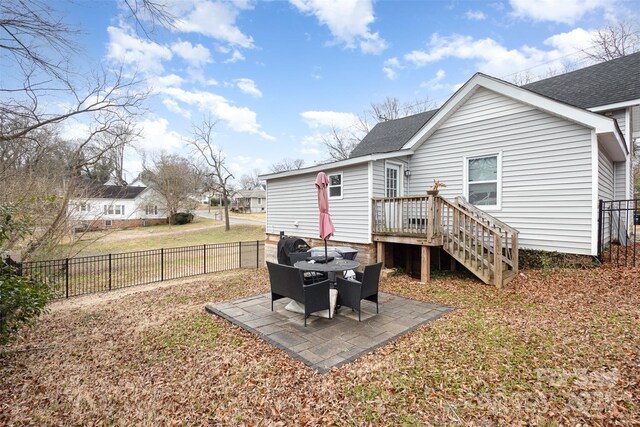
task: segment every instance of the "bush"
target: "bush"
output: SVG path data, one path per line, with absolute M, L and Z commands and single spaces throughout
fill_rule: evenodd
M 191 213 L 181 212 L 174 214 L 171 223 L 175 225 L 181 225 L 191 223 L 194 217 L 195 216 Z
M 3 345 L 17 338 L 21 327 L 32 325 L 35 321 L 45 310 L 45 306 L 52 294 L 47 284 L 35 278 L 19 276 L 13 267 L 8 266 L 4 261 L 0 261 L 0 345 Z

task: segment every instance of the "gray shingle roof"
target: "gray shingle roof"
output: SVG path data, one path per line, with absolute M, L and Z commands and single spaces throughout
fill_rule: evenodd
M 378 123 L 353 150 L 350 156 L 352 158 L 378 153 L 385 153 L 400 150 L 405 143 L 425 124 L 439 111 L 436 109 L 426 112 L 420 113 L 402 118 Z
M 567 73 L 521 86 L 531 91 L 580 108 L 588 108 L 618 103 L 636 99 L 640 99 L 640 51 L 624 57 L 601 63 Z
M 140 186 L 127 186 L 107 185 L 95 180 L 86 179 L 88 180 L 82 180 L 79 184 L 80 188 L 84 189 L 87 197 L 92 198 L 117 199 L 134 199 L 148 187 Z

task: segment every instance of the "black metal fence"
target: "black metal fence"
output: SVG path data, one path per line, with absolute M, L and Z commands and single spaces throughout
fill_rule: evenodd
M 37 276 L 48 283 L 54 291 L 55 298 L 66 298 L 91 293 L 113 290 L 131 286 L 241 268 L 257 268 L 264 264 L 264 241 L 251 241 L 201 245 L 111 254 L 19 263 L 9 260 L 9 264 L 15 267 L 21 275 Z
M 600 201 L 599 208 L 598 253 L 599 261 L 619 266 L 640 266 L 640 240 L 638 236 L 640 229 L 640 199 L 630 199 L 615 201 Z

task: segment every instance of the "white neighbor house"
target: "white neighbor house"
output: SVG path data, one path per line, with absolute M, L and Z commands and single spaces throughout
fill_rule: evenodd
M 232 210 L 244 213 L 260 213 L 265 211 L 266 203 L 266 192 L 261 188 L 256 188 L 251 190 L 240 190 L 236 192 L 231 206 Z
M 360 250 L 359 259 L 366 263 L 385 258 L 385 245 L 405 244 L 422 246 L 422 279 L 428 279 L 430 246 L 443 246 L 442 237 L 397 233 L 393 237 L 383 233 L 394 215 L 402 216 L 400 228 L 426 224 L 428 203 L 443 224 L 450 220 L 458 228 L 450 203 L 460 195 L 494 218 L 492 225 L 504 223 L 503 233 L 514 234 L 502 243 L 503 262 L 508 262 L 511 244 L 523 249 L 537 249 L 596 256 L 598 248 L 598 201 L 632 199 L 632 151 L 634 138 L 640 137 L 640 52 L 628 56 L 536 82 L 520 87 L 480 73 L 473 76 L 439 109 L 377 124 L 353 151 L 349 159 L 293 171 L 263 175 L 267 183 L 267 258 L 274 259 L 279 232 L 308 239 L 318 237 L 318 214 L 314 180 L 318 171 L 326 172 L 331 182 L 329 204 L 336 232 L 330 244 L 357 246 Z M 441 201 L 428 201 L 425 195 L 435 178 L 448 186 L 440 191 Z M 413 196 L 424 197 L 424 212 L 417 201 L 377 201 L 373 198 Z M 467 265 L 457 252 L 463 250 L 463 243 L 456 240 L 451 247 L 450 256 Z M 468 207 L 463 209 L 478 218 L 483 215 Z
M 167 213 L 163 197 L 154 190 L 141 184 L 125 186 L 93 183 L 87 186 L 87 197 L 82 199 L 74 199 L 70 201 L 71 217 L 87 229 L 126 228 L 162 224 L 167 223 Z

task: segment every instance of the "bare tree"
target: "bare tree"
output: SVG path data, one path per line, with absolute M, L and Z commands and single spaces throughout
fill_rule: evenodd
M 224 202 L 225 220 L 225 231 L 230 231 L 229 212 L 229 204 L 228 202 L 233 195 L 233 188 L 231 183 L 234 178 L 233 174 L 229 171 L 226 165 L 226 158 L 221 149 L 215 146 L 213 139 L 213 133 L 216 123 L 211 118 L 207 118 L 199 125 L 193 127 L 193 138 L 187 141 L 194 151 L 204 163 L 208 171 L 205 173 L 213 178 L 213 185 L 215 190 L 221 194 L 221 198 Z
M 275 173 L 293 170 L 298 170 L 303 168 L 305 163 L 304 159 L 294 159 L 286 158 L 270 166 L 271 172 Z
M 262 183 L 259 177 L 260 173 L 260 170 L 256 168 L 249 174 L 245 174 L 240 177 L 239 183 L 241 188 L 247 190 L 251 190 L 260 187 Z
M 194 194 L 199 186 L 199 177 L 197 172 L 187 158 L 173 154 L 163 153 L 151 159 L 150 163 L 145 162 L 143 167 L 142 178 L 147 185 L 161 195 L 164 200 L 170 223 L 174 223 L 175 215 L 182 210 L 191 210 L 195 207 L 190 195 Z
M 640 50 L 640 27 L 625 20 L 607 24 L 604 28 L 599 29 L 592 38 L 593 48 L 583 50 L 583 53 L 588 57 L 598 62 L 602 62 L 621 57 Z
M 380 102 L 372 102 L 369 109 L 365 111 L 363 115 L 358 116 L 356 122 L 349 127 L 340 127 L 332 126 L 330 132 L 322 137 L 322 142 L 327 153 L 330 161 L 336 161 L 349 158 L 350 154 L 372 128 L 374 124 L 428 111 L 435 108 L 435 103 L 427 98 L 423 99 L 416 99 L 411 102 L 401 102 L 398 98 L 392 97 L 387 97 Z

